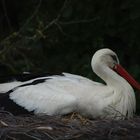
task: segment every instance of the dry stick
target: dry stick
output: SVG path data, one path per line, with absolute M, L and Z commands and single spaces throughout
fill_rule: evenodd
M 9 112 L 4 110 L 0 110 L 0 113 L 5 113 L 13 117 L 16 117 L 11 113 Z
M 18 140 L 16 138 L 11 136 L 7 135 L 7 138 L 11 140 Z
M 25 135 L 36 140 L 41 140 L 41 139 L 34 136 L 30 135 L 26 133 L 23 134 Z
M 118 112 L 122 117 L 127 118 L 127 117 L 117 110 L 112 106 L 110 104 L 109 107 L 112 107 L 110 108 L 114 109 L 114 111 Z M 114 116 L 117 117 L 121 117 L 119 116 Z
M 31 135 L 26 133 L 27 132 L 11 132 L 11 134 L 16 134 L 14 135 L 19 134 L 24 135 L 30 138 L 37 140 L 41 140 L 41 139 Z
M 52 136 L 45 132 L 44 134 L 46 135 L 53 140 L 57 140 L 56 139 L 52 137 Z
M 0 123 L 4 126 L 7 127 L 8 125 L 8 124 L 1 120 L 0 119 Z

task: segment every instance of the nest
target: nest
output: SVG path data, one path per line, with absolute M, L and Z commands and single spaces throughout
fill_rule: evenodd
M 80 118 L 82 117 L 68 116 L 63 117 L 57 116 L 37 116 L 33 115 L 15 116 L 8 112 L 5 112 L 1 111 L 0 114 L 0 139 L 3 140 L 71 140 L 69 139 L 78 140 L 108 140 L 106 139 L 114 140 L 135 139 L 140 139 L 140 118 L 138 117 L 133 118 L 135 119 L 129 120 L 87 120 Z

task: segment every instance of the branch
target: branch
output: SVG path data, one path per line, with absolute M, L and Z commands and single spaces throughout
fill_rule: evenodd
M 91 19 L 79 20 L 75 21 L 71 21 L 65 22 L 59 21 L 59 24 L 64 25 L 76 24 L 83 23 L 88 23 L 93 22 L 100 19 L 100 17 L 98 17 Z
M 57 22 L 53 23 L 55 24 L 63 35 L 71 37 L 70 35 L 66 34 L 63 30 L 63 29 L 59 23 Z
M 61 16 L 63 12 L 67 5 L 68 0 L 65 0 L 62 7 L 61 8 L 59 14 L 58 14 L 56 19 L 59 19 Z
M 19 33 L 28 25 L 31 20 L 35 17 L 39 10 L 42 2 L 42 0 L 39 0 L 38 4 L 32 15 L 31 14 L 30 18 L 27 19 L 27 20 L 24 24 L 20 29 L 18 32 Z
M 69 0 L 65 0 L 62 7 L 61 8 L 58 14 L 55 19 L 54 19 L 48 24 L 47 24 L 43 30 L 43 31 L 47 29 L 51 26 L 55 24 L 57 24 L 57 23 L 59 20 L 61 16 L 61 15 L 66 7 L 66 5 L 68 1 Z
M 4 15 L 6 18 L 8 26 L 10 30 L 11 31 L 12 31 L 12 27 L 8 16 L 7 11 L 5 0 L 2 0 L 2 5 L 4 13 Z
M 93 22 L 100 19 L 100 17 L 98 17 L 91 19 L 78 20 L 76 21 L 63 22 L 59 20 L 61 16 L 64 11 L 65 7 L 66 8 L 68 0 L 65 0 L 62 7 L 61 8 L 58 14 L 55 19 L 53 19 L 50 23 L 46 25 L 44 29 L 42 30 L 43 32 L 47 29 L 53 25 L 56 25 L 62 34 L 66 35 L 67 36 L 71 36 L 67 34 L 63 31 L 63 29 L 61 25 L 68 25 L 73 24 L 88 23 Z
M 26 21 L 22 27 L 20 28 L 18 32 L 15 32 L 11 34 L 3 40 L 0 42 L 0 44 L 4 44 L 5 46 L 5 42 L 6 42 L 13 38 L 17 37 L 20 33 L 21 31 L 22 33 L 22 31 L 29 23 L 36 15 L 38 12 L 42 2 L 42 0 L 39 0 L 38 4 L 33 13 Z M 10 44 L 12 47 L 11 41 Z M 3 1 L 4 1 L 5 0 L 3 0 Z

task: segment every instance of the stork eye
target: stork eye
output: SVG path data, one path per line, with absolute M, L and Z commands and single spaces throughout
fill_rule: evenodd
M 111 55 L 112 59 L 117 63 L 118 61 L 117 57 L 115 55 Z

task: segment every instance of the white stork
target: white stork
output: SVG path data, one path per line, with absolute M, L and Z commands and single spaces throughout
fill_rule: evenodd
M 131 85 L 139 89 L 140 91 L 140 84 L 135 81 L 120 65 L 117 55 L 110 49 L 101 49 L 96 52 L 93 56 L 91 63 L 92 69 L 100 78 L 104 80 L 106 84 L 102 84 L 81 76 L 67 73 L 63 73 L 61 76 L 57 75 L 49 76 L 45 77 L 41 77 L 24 82 L 20 82 L 16 81 L 7 83 L 0 84 L 0 91 L 2 92 L 8 90 L 10 91 L 0 94 L 0 107 L 6 110 L 9 110 L 15 112 L 17 107 L 19 112 L 24 110 L 25 111 L 32 112 L 35 114 L 58 115 L 63 115 L 74 111 L 79 113 L 82 115 L 92 118 L 105 118 L 124 119 L 125 117 L 129 118 L 133 117 L 133 115 L 136 109 L 136 103 L 135 94 L 133 89 Z

